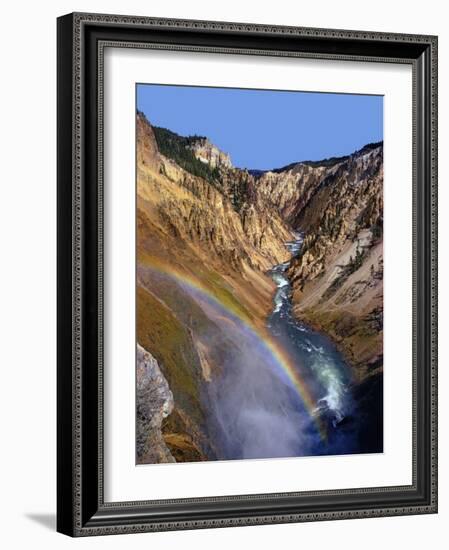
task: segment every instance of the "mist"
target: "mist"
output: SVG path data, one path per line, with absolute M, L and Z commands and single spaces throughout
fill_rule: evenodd
M 316 434 L 311 425 L 313 421 L 305 411 L 298 395 L 279 376 L 272 372 L 273 367 L 268 360 L 255 353 L 249 344 L 237 359 L 224 363 L 222 375 L 214 382 L 209 391 L 211 395 L 212 416 L 221 428 L 222 437 L 221 446 L 226 458 L 268 458 L 306 455 L 310 453 Z M 238 344 L 241 350 L 247 343 L 244 336 Z
M 196 335 L 202 343 L 213 354 L 215 350 L 220 349 L 220 373 L 214 376 L 207 385 L 209 430 L 214 434 L 214 442 L 219 450 L 220 459 L 268 458 L 309 455 L 319 438 L 314 420 L 306 410 L 299 395 L 275 359 L 268 351 L 258 335 L 244 324 L 231 315 L 227 315 L 191 291 L 190 292 L 219 330 L 204 331 Z

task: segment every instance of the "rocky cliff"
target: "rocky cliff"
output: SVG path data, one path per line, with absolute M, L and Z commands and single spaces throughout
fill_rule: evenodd
M 326 176 L 336 169 L 337 165 L 329 167 L 323 166 L 313 166 L 303 163 L 297 163 L 284 169 L 273 171 L 262 172 L 257 179 L 257 185 L 255 185 L 257 195 L 264 198 L 278 210 L 282 217 L 293 227 L 298 227 L 297 219 L 299 215 L 310 200 L 312 195 Z
M 238 352 L 235 342 L 228 341 L 204 307 L 198 307 L 198 294 L 193 294 L 192 284 L 203 295 L 222 304 L 250 322 L 262 326 L 271 306 L 274 283 L 264 274 L 272 265 L 286 260 L 289 256 L 284 244 L 293 234 L 278 212 L 261 198 L 250 202 L 245 189 L 250 175 L 242 173 L 223 160 L 206 164 L 196 156 L 202 149 L 195 149 L 196 138 L 183 138 L 171 132 L 153 127 L 140 112 L 137 117 L 137 279 L 138 285 L 137 316 L 138 343 L 153 353 L 168 383 L 174 399 L 173 411 L 162 425 L 164 440 L 176 460 L 199 460 L 216 455 L 209 432 L 215 428 L 208 423 L 208 399 L 205 387 L 213 374 L 217 375 L 226 357 Z M 209 346 L 210 339 L 223 344 Z M 211 152 L 209 145 L 202 144 Z
M 162 434 L 162 421 L 173 411 L 173 396 L 155 358 L 141 346 L 137 345 L 136 365 L 137 369 L 136 382 L 136 445 L 137 463 L 175 462 L 175 461 L 164 441 Z
M 289 273 L 293 286 L 293 310 L 296 316 L 327 332 L 339 345 L 354 368 L 355 378 L 360 380 L 381 370 L 382 366 L 383 310 L 383 148 L 381 144 L 374 144 L 325 169 L 317 180 L 302 208 L 296 210 L 292 219 L 295 228 L 304 230 L 306 235 L 301 254 L 292 264 Z
M 280 169 L 254 173 L 257 183 L 252 185 L 256 193 L 272 205 L 292 228 L 306 233 L 300 256 L 293 262 L 288 274 L 293 284 L 293 312 L 299 318 L 328 333 L 337 343 L 355 369 L 355 378 L 360 380 L 382 370 L 383 277 L 383 143 L 373 143 L 348 156 L 320 161 L 295 163 Z
M 193 141 L 190 147 L 196 158 L 202 162 L 207 164 L 214 168 L 222 167 L 227 168 L 232 168 L 232 163 L 229 154 L 222 151 L 206 138 L 200 137 Z

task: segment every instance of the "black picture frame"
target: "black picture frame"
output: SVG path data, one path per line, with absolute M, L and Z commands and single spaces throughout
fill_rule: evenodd
M 57 22 L 58 38 L 57 76 L 58 86 L 58 163 L 57 167 L 58 191 L 58 257 L 57 261 L 58 341 L 58 400 L 57 531 L 73 536 L 79 536 L 276 523 L 428 513 L 437 513 L 437 37 L 429 36 L 167 19 L 76 13 L 60 17 Z M 102 57 L 104 45 L 112 43 L 121 47 L 157 45 L 169 49 L 216 51 L 257 55 L 291 55 L 315 58 L 404 63 L 411 64 L 413 69 L 413 194 L 413 397 L 413 484 L 408 486 L 306 492 L 154 501 L 131 502 L 105 503 L 103 496 L 103 441 L 102 284 L 103 278 L 102 255 Z

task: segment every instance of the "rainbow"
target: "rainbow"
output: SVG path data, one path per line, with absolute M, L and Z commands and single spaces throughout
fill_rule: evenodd
M 252 338 L 256 339 L 263 355 L 268 354 L 272 361 L 288 380 L 299 396 L 309 414 L 314 420 L 323 440 L 326 436 L 321 423 L 316 413 L 316 402 L 310 393 L 306 385 L 300 376 L 293 360 L 284 348 L 274 339 L 267 329 L 257 326 L 252 320 L 250 316 L 237 302 L 225 303 L 217 298 L 215 294 L 195 277 L 178 268 L 155 259 L 146 257 L 144 265 L 155 272 L 171 278 L 182 288 L 192 291 L 196 299 L 201 302 L 203 306 L 212 305 L 214 309 L 213 313 L 217 320 L 233 323 L 239 331 L 243 331 Z

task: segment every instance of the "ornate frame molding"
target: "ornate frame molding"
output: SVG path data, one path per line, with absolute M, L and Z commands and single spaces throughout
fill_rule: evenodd
M 437 512 L 437 38 L 432 36 L 276 26 L 77 13 L 58 18 L 58 27 L 58 531 L 75 536 L 81 536 L 167 530 L 201 528 L 429 513 Z M 413 388 L 414 395 L 413 444 L 413 484 L 409 487 L 391 487 L 350 490 L 234 496 L 230 497 L 113 503 L 103 501 L 102 457 L 103 449 L 103 344 L 102 340 L 103 306 L 103 204 L 102 200 L 103 184 L 103 53 L 106 46 L 129 48 L 146 48 L 219 53 L 302 57 L 413 64 L 414 149 L 413 160 L 414 213 Z M 253 515 L 250 506 L 255 500 L 271 503 L 296 499 L 314 499 L 321 499 L 308 508 L 297 504 L 298 511 L 261 513 L 255 504 Z M 203 517 L 192 509 L 194 504 L 207 508 L 220 503 L 228 511 L 221 517 Z M 172 514 L 156 520 L 151 508 L 164 505 L 175 508 Z M 87 411 L 97 415 L 96 431 L 88 430 L 83 419 Z M 82 111 L 95 104 L 96 120 L 89 124 Z M 86 313 L 86 302 L 96 299 L 96 321 Z M 380 493 L 391 496 L 384 502 L 364 504 L 369 496 L 376 497 Z M 197 44 L 177 44 L 176 32 L 181 32 Z M 423 413 L 419 399 L 418 390 L 426 395 L 429 404 Z M 324 497 L 339 505 L 330 511 L 320 503 Z M 86 332 L 94 321 L 97 325 L 95 343 Z M 84 235 L 88 232 L 95 240 L 95 246 L 87 246 Z M 88 200 L 96 204 L 95 213 L 85 213 Z M 425 313 L 424 323 L 418 320 L 418 310 Z M 417 453 L 425 451 L 425 477 L 423 459 Z M 155 42 L 153 31 L 162 31 Z M 66 136 L 69 124 L 73 132 Z M 137 29 L 139 37 L 131 39 Z

